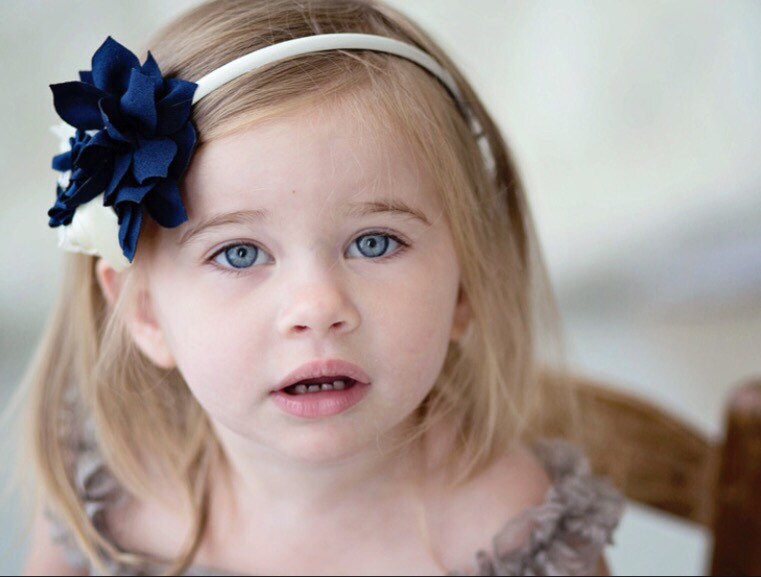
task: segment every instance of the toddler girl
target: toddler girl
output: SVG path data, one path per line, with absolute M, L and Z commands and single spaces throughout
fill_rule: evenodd
M 563 389 L 542 385 L 536 314 L 542 267 L 525 195 L 502 136 L 462 74 L 419 26 L 378 0 L 212 0 L 191 10 L 156 34 L 144 63 L 110 36 L 77 81 L 51 85 L 64 145 L 52 164 L 60 173 L 57 199 L 48 214 L 67 254 L 62 291 L 27 379 L 29 394 L 27 421 L 40 502 L 26 573 L 134 574 L 489 575 L 605 573 L 603 552 L 622 513 L 622 496 L 605 480 L 593 476 L 577 444 L 542 437 L 541 419 L 561 419 L 558 406 L 571 407 Z

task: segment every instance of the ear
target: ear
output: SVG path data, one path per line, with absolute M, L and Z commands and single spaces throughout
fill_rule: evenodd
M 176 367 L 176 362 L 169 347 L 162 329 L 156 321 L 155 316 L 151 307 L 150 296 L 146 287 L 140 286 L 135 292 L 136 302 L 125 307 L 126 315 L 125 322 L 128 330 L 133 340 L 142 353 L 156 365 L 165 369 L 172 369 Z M 97 261 L 95 269 L 97 281 L 110 309 L 113 309 L 123 287 L 125 273 L 120 273 L 111 268 L 102 258 Z
M 461 285 L 459 290 L 457 303 L 455 311 L 451 335 L 450 336 L 450 341 L 458 342 L 466 331 L 470 323 L 471 317 L 471 312 L 468 299 Z

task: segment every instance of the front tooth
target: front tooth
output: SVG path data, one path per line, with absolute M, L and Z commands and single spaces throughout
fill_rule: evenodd
M 309 385 L 307 389 L 308 391 L 309 392 L 316 392 L 321 390 L 321 388 L 319 384 L 312 384 L 314 385 Z
M 299 394 L 306 393 L 307 391 L 307 386 L 304 384 L 300 384 L 295 387 L 295 392 Z
M 333 383 L 333 388 L 336 390 L 342 390 L 344 389 L 346 385 L 345 381 L 341 380 L 338 380 Z

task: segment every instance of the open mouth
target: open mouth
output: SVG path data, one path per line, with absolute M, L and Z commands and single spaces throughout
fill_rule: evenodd
M 353 388 L 357 382 L 353 379 L 341 376 L 335 377 L 325 377 L 317 379 L 311 379 L 300 382 L 282 389 L 287 394 L 297 396 L 297 395 L 314 394 L 324 392 L 347 390 Z

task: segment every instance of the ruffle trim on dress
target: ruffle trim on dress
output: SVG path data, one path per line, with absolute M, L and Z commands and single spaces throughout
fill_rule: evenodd
M 543 463 L 552 481 L 544 500 L 540 505 L 531 508 L 508 522 L 493 539 L 493 551 L 479 550 L 476 554 L 477 576 L 519 576 L 582 575 L 595 574 L 605 546 L 613 543 L 612 535 L 625 510 L 625 498 L 608 479 L 592 475 L 586 456 L 578 446 L 562 439 L 545 439 L 534 444 L 534 451 Z M 457 571 L 448 575 L 464 575 Z

